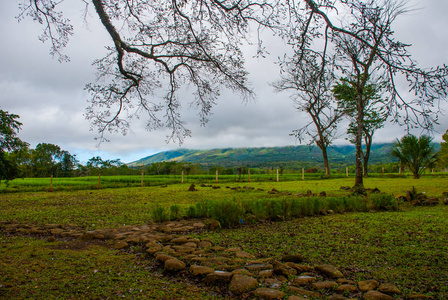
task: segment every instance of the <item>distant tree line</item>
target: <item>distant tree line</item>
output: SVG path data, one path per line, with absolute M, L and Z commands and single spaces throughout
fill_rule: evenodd
M 7 112 L 0 109 L 0 180 L 11 180 L 18 177 L 68 177 L 106 175 L 139 175 L 142 171 L 147 175 L 191 175 L 208 174 L 212 175 L 217 172 L 221 175 L 236 175 L 240 178 L 250 170 L 252 174 L 272 174 L 278 170 L 280 174 L 291 173 L 305 168 L 307 173 L 315 173 L 324 165 L 314 162 L 272 162 L 261 165 L 236 165 L 232 166 L 208 165 L 202 165 L 198 163 L 171 161 L 163 161 L 140 167 L 129 167 L 118 159 L 110 160 L 104 160 L 98 156 L 90 158 L 85 165 L 80 164 L 76 157 L 57 145 L 46 143 L 39 143 L 34 149 L 30 148 L 28 143 L 21 141 L 17 136 L 22 124 L 18 121 L 19 116 Z M 391 151 L 391 156 L 396 157 L 399 162 L 371 165 L 370 169 L 377 173 L 384 172 L 388 173 L 395 172 L 399 166 L 406 167 L 414 174 L 414 178 L 418 178 L 425 169 L 431 168 L 446 169 L 448 165 L 448 130 L 443 136 L 440 152 L 435 152 L 431 137 L 425 136 L 417 137 L 408 134 L 395 142 Z M 347 166 L 337 162 L 331 165 L 338 172 L 344 172 Z M 328 176 L 328 169 L 324 171 Z

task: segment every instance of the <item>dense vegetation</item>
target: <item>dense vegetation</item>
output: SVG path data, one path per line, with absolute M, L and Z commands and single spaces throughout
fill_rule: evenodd
M 441 204 L 435 207 L 412 207 L 406 202 L 397 201 L 397 211 L 389 211 L 349 212 L 287 219 L 266 217 L 264 222 L 238 224 L 235 228 L 201 233 L 197 237 L 209 237 L 218 245 L 229 247 L 240 246 L 246 251 L 258 257 L 277 257 L 290 252 L 303 254 L 309 264 L 329 263 L 349 272 L 354 280 L 375 278 L 383 282 L 392 282 L 408 293 L 413 291 L 424 293 L 437 299 L 444 299 L 447 295 L 448 269 L 446 236 L 448 225 L 448 207 Z M 137 245 L 127 252 L 111 250 L 106 242 L 57 241 L 53 242 L 25 236 L 11 236 L 1 231 L 1 244 L 0 257 L 4 263 L 0 275 L 1 280 L 0 295 L 6 298 L 55 298 L 86 297 L 113 298 L 122 297 L 172 299 L 176 298 L 195 299 L 221 299 L 220 295 L 211 290 L 195 286 L 191 281 L 164 276 L 152 264 Z M 22 192 L 2 194 L 0 200 L 0 221 L 23 223 L 31 225 L 60 224 L 80 227 L 88 230 L 152 223 L 156 207 L 163 207 L 167 213 L 172 206 L 178 206 L 181 216 L 186 214 L 189 207 L 210 201 L 225 203 L 231 201 L 245 201 L 279 203 L 301 198 L 293 194 L 312 192 L 317 194 L 325 190 L 328 199 L 343 197 L 349 192 L 338 187 L 350 185 L 352 179 L 340 178 L 327 180 L 244 183 L 254 189 L 226 189 L 227 184 L 217 184 L 220 188 L 196 185 L 196 192 L 188 191 L 189 184 L 172 184 L 160 186 L 72 191 L 38 192 Z M 427 195 L 441 197 L 446 190 L 446 178 L 424 176 L 420 179 L 404 178 L 367 178 L 365 184 L 367 188 L 378 188 L 383 192 L 397 196 L 404 195 L 406 191 L 414 189 Z M 274 188 L 281 192 L 273 194 L 267 193 Z

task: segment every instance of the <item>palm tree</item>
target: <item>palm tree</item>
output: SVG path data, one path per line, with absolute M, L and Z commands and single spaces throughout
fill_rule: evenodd
M 426 167 L 431 167 L 435 163 L 437 154 L 434 150 L 434 146 L 432 143 L 432 138 L 426 135 L 423 135 L 418 138 L 411 134 L 409 134 L 402 137 L 401 140 L 397 140 L 393 145 L 391 151 L 391 155 L 398 158 L 403 166 L 408 167 L 413 174 L 414 178 L 416 179 L 420 178 L 420 174 L 423 172 Z

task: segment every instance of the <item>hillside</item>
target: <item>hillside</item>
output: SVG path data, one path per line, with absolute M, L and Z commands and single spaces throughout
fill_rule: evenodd
M 195 150 L 181 149 L 162 152 L 149 156 L 128 164 L 130 166 L 142 166 L 164 161 L 174 161 L 196 163 L 206 167 L 207 166 L 217 165 L 225 167 L 243 166 L 258 167 L 287 167 L 298 168 L 322 165 L 322 156 L 319 148 L 305 145 L 297 146 L 274 147 L 252 148 L 233 148 L 206 150 Z M 352 145 L 345 145 L 330 147 L 328 153 L 330 162 L 332 166 L 353 165 L 355 156 L 355 147 Z M 396 161 L 389 154 L 390 148 L 392 144 L 376 144 L 372 145 L 372 151 L 370 161 L 371 164 L 381 163 L 384 164 Z

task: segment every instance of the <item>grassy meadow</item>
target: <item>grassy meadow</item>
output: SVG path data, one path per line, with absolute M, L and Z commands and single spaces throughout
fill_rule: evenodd
M 399 203 L 399 210 L 392 212 L 356 212 L 299 218 L 278 222 L 268 220 L 251 225 L 198 234 L 201 238 L 209 237 L 217 244 L 228 247 L 239 246 L 258 257 L 278 257 L 287 253 L 302 253 L 309 264 L 332 264 L 349 273 L 352 279 L 357 280 L 374 278 L 384 282 L 392 282 L 408 293 L 412 291 L 424 293 L 437 299 L 448 298 L 448 206 L 440 205 L 433 207 L 412 207 L 405 203 Z M 198 286 L 186 279 L 163 276 L 160 270 L 154 269 L 139 248 L 126 252 L 111 249 L 106 242 L 83 243 L 79 241 L 59 241 L 51 243 L 43 239 L 21 236 L 13 236 L 0 232 L 0 257 L 3 265 L 0 271 L 0 298 L 19 299 L 31 298 L 44 299 L 138 298 L 147 299 L 222 299 L 215 291 Z M 189 206 L 208 200 L 214 201 L 271 199 L 281 201 L 295 195 L 267 194 L 272 189 L 292 193 L 305 193 L 309 190 L 317 194 L 324 191 L 331 196 L 342 196 L 350 192 L 338 188 L 353 185 L 353 178 L 339 178 L 324 180 L 308 180 L 233 182 L 213 183 L 214 177 L 208 182 L 221 188 L 200 187 L 200 182 L 196 182 L 197 191 L 188 191 L 191 181 L 181 184 L 160 180 L 158 184 L 145 183 L 145 187 L 139 187 L 141 177 L 137 177 L 134 187 L 95 189 L 98 178 L 91 181 L 92 189 L 56 189 L 48 193 L 48 187 L 20 188 L 0 193 L 0 221 L 23 223 L 34 225 L 52 223 L 82 227 L 87 230 L 151 223 L 153 207 L 168 208 L 173 205 L 179 206 L 183 215 Z M 365 179 L 365 188 L 377 188 L 381 191 L 398 196 L 413 188 L 430 196 L 441 197 L 443 192 L 448 191 L 448 178 L 443 176 L 425 176 L 420 179 L 374 177 Z M 228 188 L 237 186 L 243 187 L 236 190 Z M 255 189 L 243 189 L 246 185 Z

